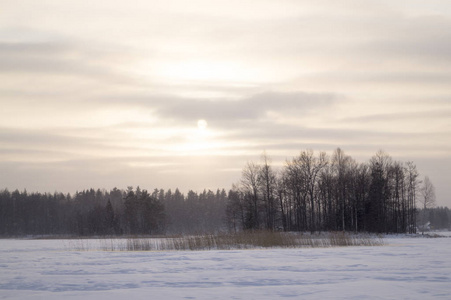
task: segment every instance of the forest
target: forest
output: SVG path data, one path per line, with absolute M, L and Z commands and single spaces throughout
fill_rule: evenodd
M 432 228 L 449 228 L 451 217 L 449 208 L 435 208 L 435 195 L 434 186 L 427 176 L 421 179 L 414 162 L 397 162 L 381 150 L 365 163 L 358 163 L 338 147 L 330 156 L 323 152 L 315 153 L 311 150 L 306 150 L 289 160 L 281 167 L 272 166 L 270 158 L 264 153 L 259 162 L 248 162 L 244 167 L 240 178 L 229 190 L 219 189 L 215 191 L 205 190 L 200 193 L 190 190 L 186 195 L 178 191 L 156 189 L 148 191 L 139 187 L 134 188 L 103 190 L 87 189 L 74 194 L 52 193 L 40 193 L 15 190 L 11 192 L 6 189 L 0 190 L 0 236 L 6 237 L 17 236 L 59 235 L 77 236 L 155 235 L 233 232 L 248 230 L 292 231 L 342 231 L 388 233 L 416 233 L 419 224 L 430 222 Z

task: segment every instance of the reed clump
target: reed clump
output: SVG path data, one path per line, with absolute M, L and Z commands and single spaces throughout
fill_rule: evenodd
M 311 233 L 289 232 L 259 231 L 241 231 L 243 232 L 230 233 L 190 235 L 165 237 L 140 237 L 118 238 L 90 239 L 69 240 L 68 249 L 79 251 L 99 250 L 108 251 L 181 251 L 214 250 L 225 250 L 277 248 L 314 248 L 335 247 L 358 246 L 380 246 L 384 245 L 384 239 L 380 236 L 369 234 L 355 234 L 343 232 L 333 232 L 310 234 Z
M 265 231 L 245 231 L 236 233 L 192 235 L 174 237 L 158 238 L 130 238 L 126 240 L 125 246 L 117 246 L 115 250 L 111 245 L 107 250 L 144 251 L 161 251 L 172 250 L 174 251 L 217 250 L 252 249 L 263 248 L 307 248 L 330 247 L 361 246 L 379 246 L 384 245 L 383 239 L 374 235 L 364 234 L 351 234 L 343 232 L 336 232 L 317 234 L 292 233 Z

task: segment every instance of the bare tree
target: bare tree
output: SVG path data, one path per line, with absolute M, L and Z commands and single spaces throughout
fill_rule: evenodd
M 346 229 L 346 212 L 348 195 L 347 182 L 347 176 L 349 172 L 349 168 L 351 157 L 346 155 L 341 148 L 337 148 L 334 152 L 332 156 L 332 168 L 335 174 L 337 187 L 337 195 L 336 199 L 338 208 L 341 216 L 341 228 L 344 232 Z
M 267 155 L 265 151 L 262 156 L 262 164 L 259 170 L 259 181 L 260 185 L 261 193 L 263 197 L 263 203 L 265 211 L 265 225 L 266 229 L 271 230 L 275 230 L 276 214 L 277 209 L 276 202 L 276 197 L 275 193 L 276 189 L 276 174 L 273 170 L 271 163 L 271 159 Z
M 427 210 L 425 209 L 431 208 L 435 206 L 436 199 L 435 192 L 435 188 L 428 176 L 425 176 L 422 187 L 421 186 L 420 190 L 422 197 L 420 201 L 422 203 L 423 209 Z
M 391 197 L 391 191 L 389 183 L 391 174 L 390 170 L 392 167 L 392 159 L 388 154 L 381 150 L 379 150 L 370 160 L 371 179 L 370 191 L 369 195 L 370 199 L 369 207 L 370 207 L 372 223 L 369 224 L 374 231 L 379 232 L 388 232 L 389 230 L 388 218 L 389 210 L 389 201 Z
M 318 157 L 314 157 L 314 153 L 312 150 L 302 151 L 298 161 L 301 163 L 301 169 L 306 179 L 306 188 L 310 202 L 310 229 L 312 233 L 316 230 L 317 217 L 316 210 L 316 206 L 315 206 L 317 198 L 316 196 L 319 177 L 321 170 L 328 164 L 328 160 L 325 152 L 320 152 Z M 318 207 L 320 204 L 318 200 Z
M 418 176 L 419 178 L 419 174 L 416 168 L 416 165 L 410 161 L 406 163 L 405 173 L 406 177 L 405 181 L 406 185 L 407 196 L 406 199 L 407 215 L 408 233 L 416 233 L 416 196 L 419 183 Z
M 260 225 L 259 214 L 259 194 L 258 194 L 260 183 L 260 171 L 261 167 L 259 165 L 249 161 L 242 171 L 242 177 L 240 183 L 240 188 L 244 195 L 247 206 L 246 225 L 245 227 L 248 229 L 259 229 Z
M 287 200 L 285 183 L 283 173 L 278 173 L 278 176 L 276 176 L 276 188 L 280 212 L 283 231 L 288 231 L 287 214 L 290 210 L 289 207 L 289 203 Z
M 424 232 L 427 228 L 429 224 L 428 211 L 429 209 L 434 207 L 435 205 L 436 200 L 435 193 L 435 188 L 428 176 L 425 176 L 424 180 L 420 189 L 421 196 L 422 196 L 419 201 L 421 202 L 422 206 L 422 223 L 420 227 L 421 227 L 422 234 L 424 234 Z
M 298 157 L 291 159 L 291 161 L 286 161 L 286 165 L 284 173 L 284 178 L 285 186 L 287 190 L 288 198 L 291 203 L 289 205 L 291 209 L 290 210 L 288 220 L 288 225 L 290 229 L 294 229 L 301 231 L 306 229 L 307 225 L 307 204 L 306 200 L 307 198 L 308 192 L 306 188 L 307 184 L 307 180 L 304 173 L 302 171 L 302 163 Z M 292 228 L 291 224 L 293 224 L 293 228 Z

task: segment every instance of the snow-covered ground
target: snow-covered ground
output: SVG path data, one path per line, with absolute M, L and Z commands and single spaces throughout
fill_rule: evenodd
M 73 248 L 95 249 L 92 245 L 106 241 L 34 240 L 0 240 L 0 299 L 166 299 L 279 299 L 283 298 L 308 299 L 451 299 L 451 238 L 404 238 L 391 236 L 385 239 L 387 245 L 376 247 L 362 247 L 256 250 L 137 252 L 88 250 L 74 252 Z
M 432 231 L 427 234 L 432 234 L 432 235 L 434 234 L 446 237 L 451 237 L 451 231 Z

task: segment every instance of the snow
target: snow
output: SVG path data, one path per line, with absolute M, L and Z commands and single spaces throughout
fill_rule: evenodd
M 209 251 L 196 251 L 136 252 L 91 250 L 108 241 L 95 240 L 0 240 L 0 299 L 215 299 L 280 299 L 284 298 L 307 299 L 451 299 L 451 238 L 413 238 L 392 236 L 385 239 L 387 245 L 375 247 L 358 247 Z M 76 247 L 85 251 L 73 251 Z

